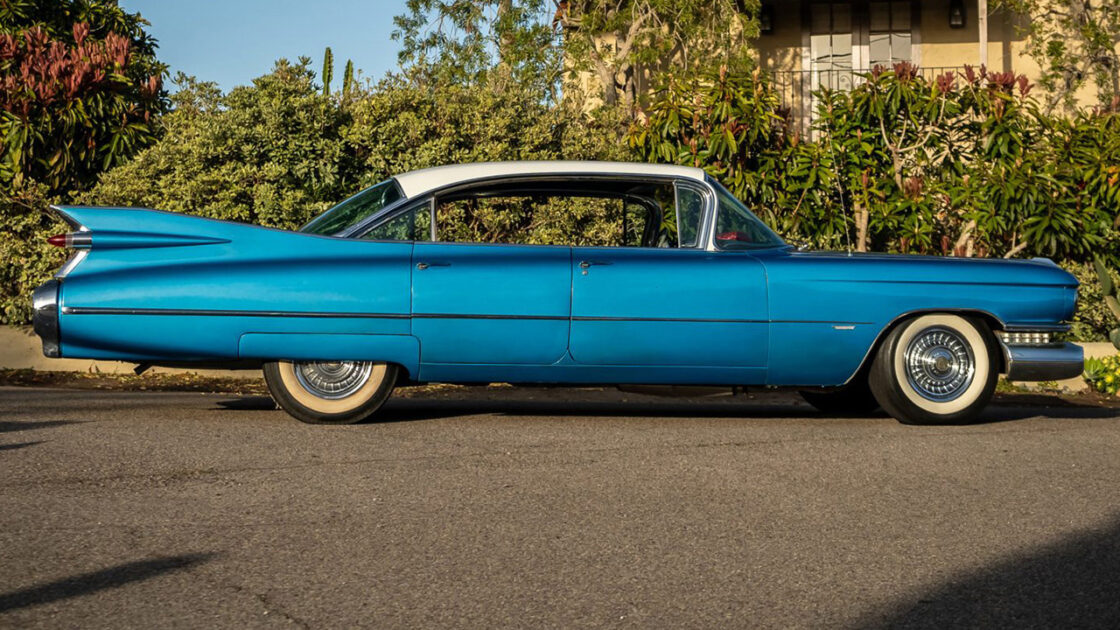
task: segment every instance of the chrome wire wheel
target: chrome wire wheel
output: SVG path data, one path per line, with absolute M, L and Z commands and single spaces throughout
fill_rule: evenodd
M 950 328 L 935 326 L 921 331 L 911 339 L 905 350 L 904 359 L 907 381 L 917 394 L 930 401 L 943 402 L 955 399 L 968 389 L 974 377 L 976 362 L 970 345 L 960 333 Z
M 345 398 L 355 393 L 369 380 L 373 366 L 373 362 L 347 361 L 337 361 L 335 362 L 296 362 L 293 367 L 298 383 L 309 393 L 326 400 L 337 400 Z
M 906 424 L 959 424 L 971 421 L 979 415 L 994 393 L 1000 368 L 998 349 L 991 331 L 981 319 L 951 313 L 928 313 L 906 320 L 890 331 L 879 347 L 869 373 L 869 384 L 875 398 L 890 415 Z

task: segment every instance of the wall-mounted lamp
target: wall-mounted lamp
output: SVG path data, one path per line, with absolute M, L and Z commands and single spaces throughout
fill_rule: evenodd
M 759 25 L 760 33 L 764 35 L 769 35 L 773 33 L 773 5 L 765 4 L 760 6 L 759 21 Z
M 949 10 L 949 24 L 950 28 L 957 29 L 964 28 L 966 19 L 965 9 L 963 4 L 963 0 L 951 0 Z

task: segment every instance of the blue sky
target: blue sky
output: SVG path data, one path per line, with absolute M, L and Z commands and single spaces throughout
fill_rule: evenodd
M 311 56 L 317 74 L 321 66 L 324 48 L 330 45 L 335 57 L 335 82 L 340 82 L 346 59 L 350 58 L 365 77 L 379 78 L 397 66 L 398 43 L 390 39 L 393 17 L 404 12 L 404 0 L 121 0 L 121 6 L 132 12 L 138 12 L 152 24 L 148 31 L 159 40 L 158 58 L 171 66 L 171 72 L 181 71 L 218 84 L 225 90 L 247 83 L 270 70 L 275 60 L 282 57 L 294 60 L 302 55 Z

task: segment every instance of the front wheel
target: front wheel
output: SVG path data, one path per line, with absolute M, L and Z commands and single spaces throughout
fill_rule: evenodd
M 889 333 L 877 352 L 869 376 L 870 389 L 885 411 L 901 422 L 907 424 L 963 424 L 976 418 L 990 400 L 995 390 L 998 376 L 997 349 L 991 334 L 983 324 L 961 316 L 946 314 L 931 314 L 916 317 L 903 323 Z
M 265 363 L 263 370 L 266 383 L 273 398 L 287 413 L 301 421 L 314 424 L 350 424 L 360 422 L 372 416 L 389 397 L 395 385 L 398 373 L 397 365 L 364 361 L 308 362 L 281 362 Z

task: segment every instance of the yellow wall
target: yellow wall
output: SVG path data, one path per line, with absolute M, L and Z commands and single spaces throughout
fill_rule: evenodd
M 980 61 L 979 32 L 976 6 L 975 2 L 966 3 L 966 22 L 964 28 L 954 29 L 948 26 L 949 0 L 927 0 L 921 3 L 920 20 L 918 27 L 919 47 L 919 63 L 925 67 L 957 67 L 967 64 L 979 67 Z M 1025 44 L 1024 37 L 1019 32 L 1019 27 L 1024 26 L 1020 17 L 1007 11 L 991 11 L 988 20 L 988 68 L 994 71 L 1013 71 L 1033 77 L 1037 76 L 1038 66 L 1029 56 L 1023 54 Z
M 774 71 L 802 70 L 802 46 L 803 42 L 802 23 L 802 11 L 800 2 L 788 1 L 773 7 L 773 34 L 760 36 L 755 42 L 759 52 L 760 63 L 763 68 Z
M 950 0 L 919 0 L 913 13 L 914 47 L 914 61 L 923 68 L 979 66 L 980 60 L 977 0 L 965 0 L 966 15 L 965 28 L 951 29 L 948 22 Z M 803 34 L 803 3 L 797 0 L 774 0 L 772 34 L 760 36 L 756 41 L 762 67 L 772 71 L 805 71 L 802 55 L 804 39 Z M 992 10 L 989 1 L 988 36 L 988 68 L 993 71 L 1013 71 L 1018 74 L 1024 74 L 1033 82 L 1037 81 L 1040 71 L 1037 61 L 1025 53 L 1026 43 L 1022 30 L 1025 17 L 1003 10 Z M 1076 94 L 1081 103 L 1095 102 L 1095 87 L 1089 83 Z

